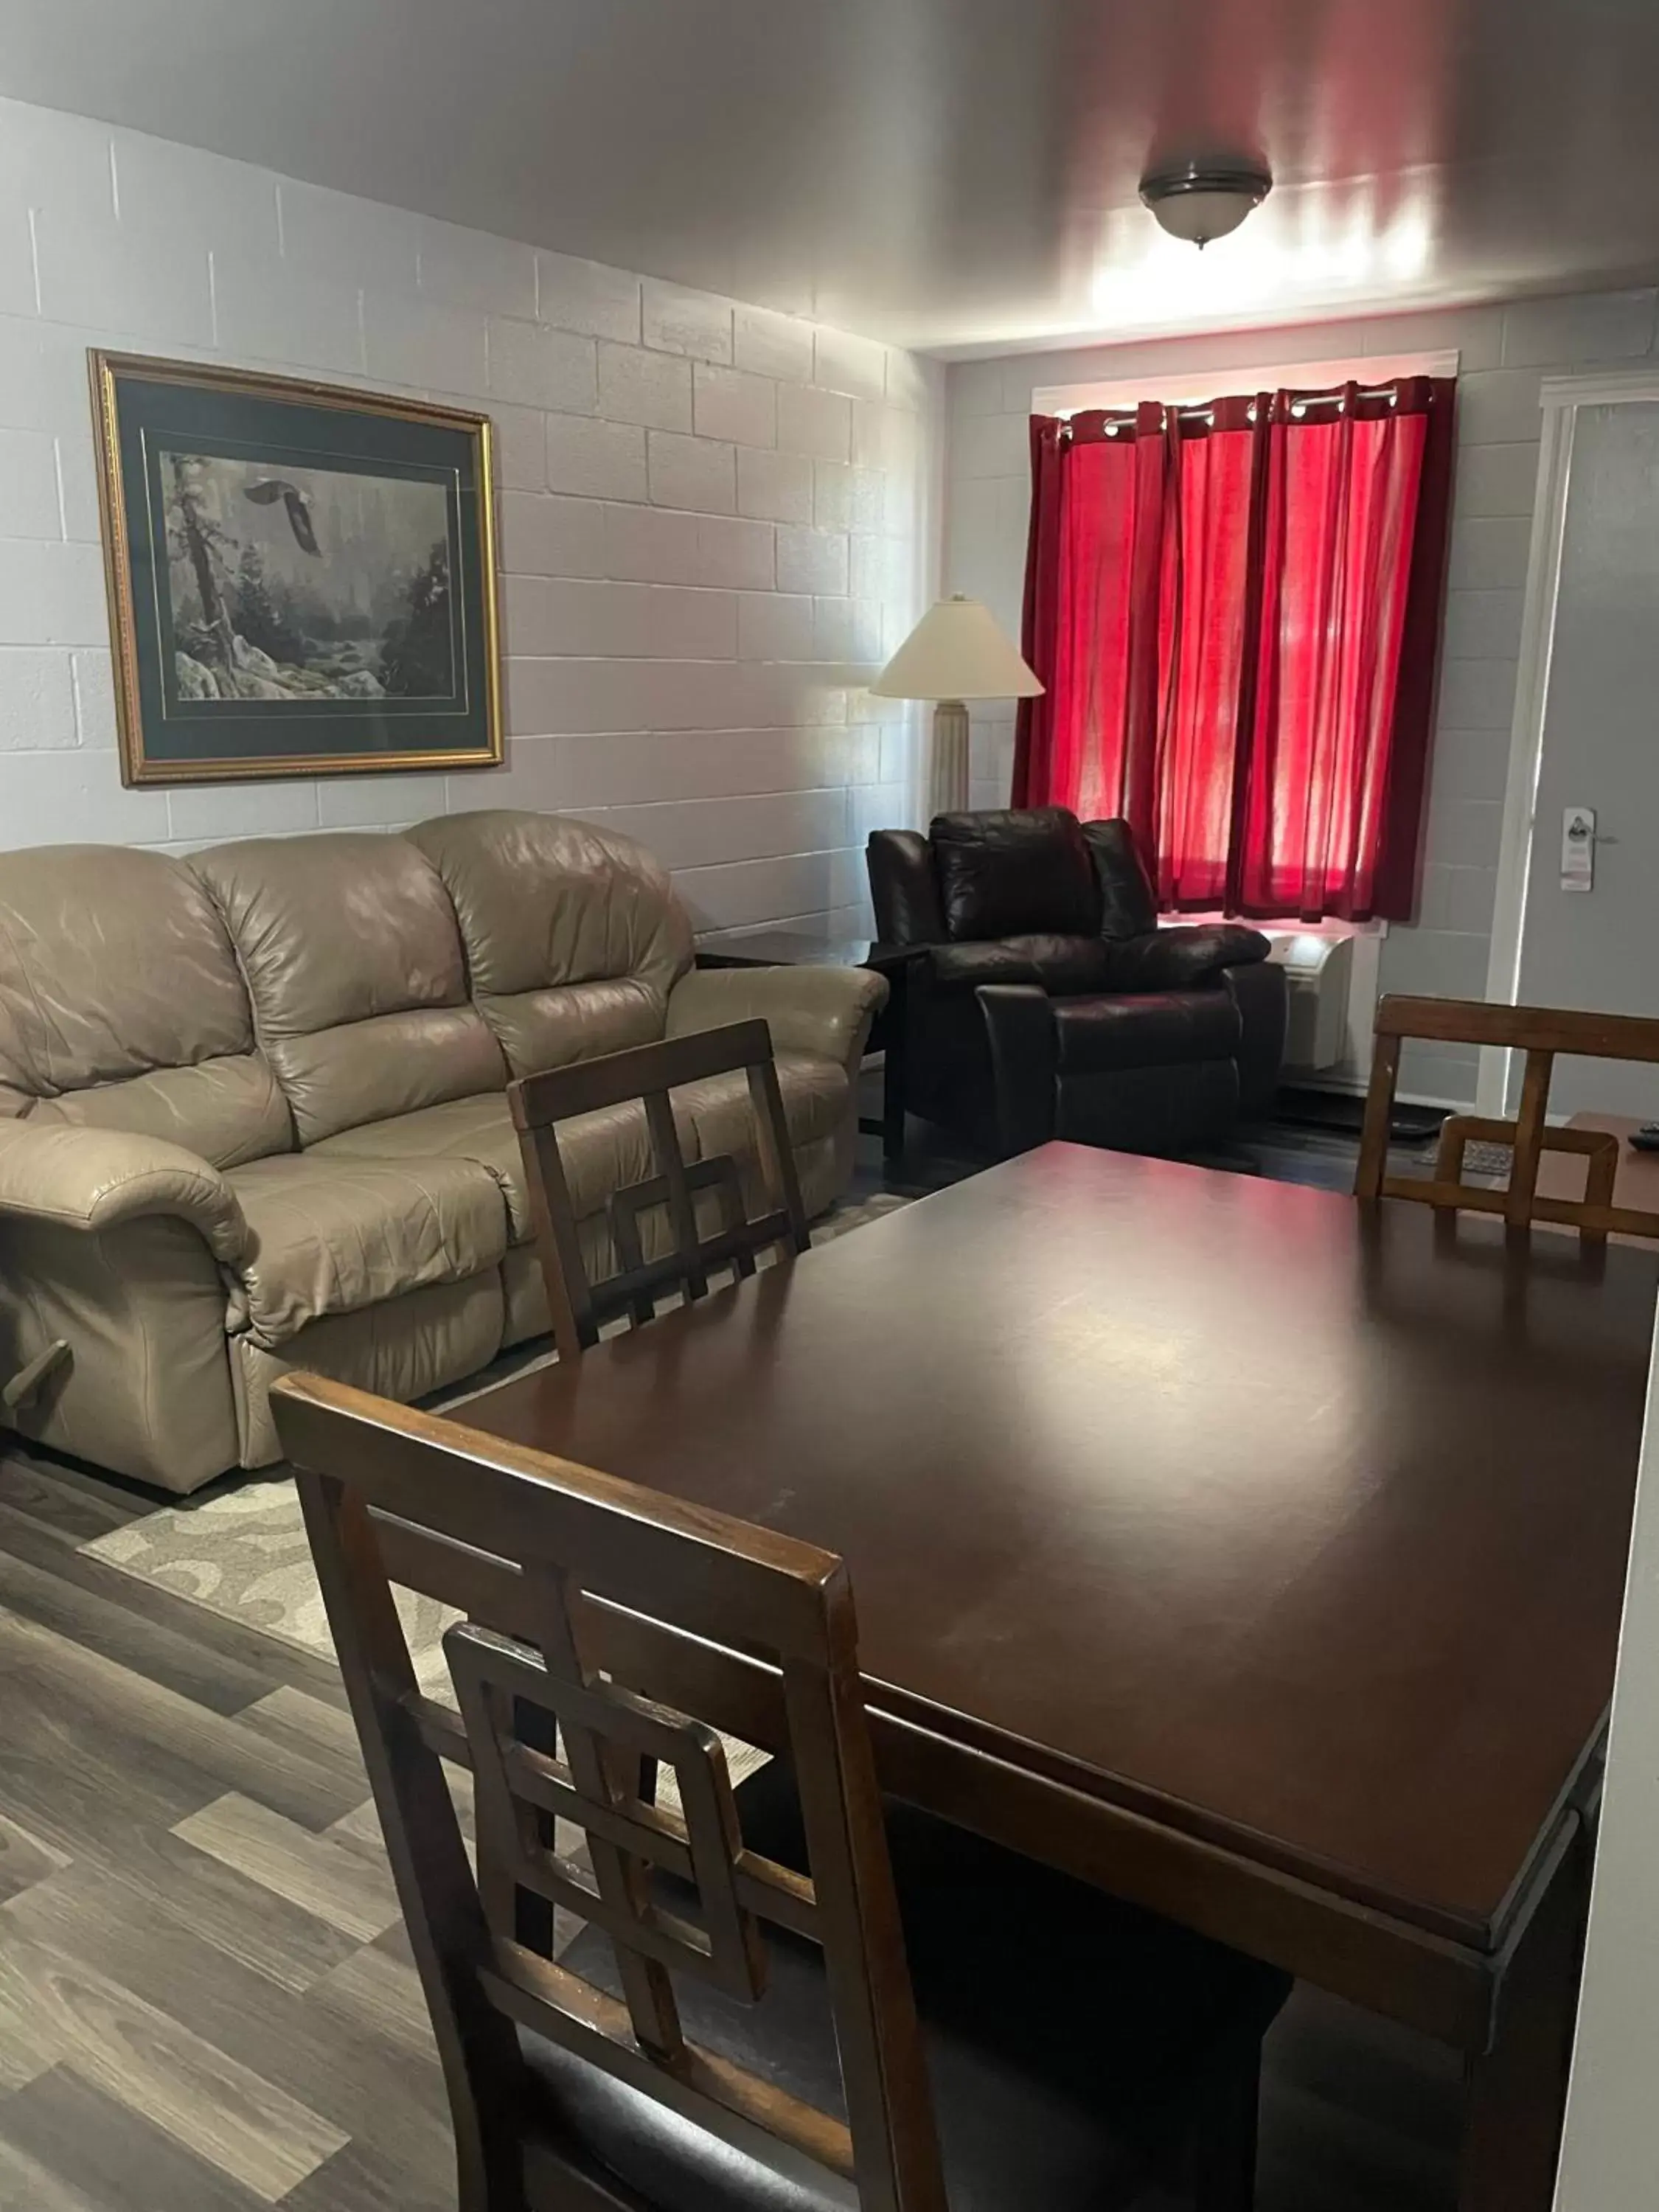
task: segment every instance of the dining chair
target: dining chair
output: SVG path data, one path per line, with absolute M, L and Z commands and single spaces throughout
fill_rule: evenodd
M 1535 1221 L 1577 1229 L 1584 1240 L 1603 1242 L 1609 1234 L 1659 1238 L 1659 1213 L 1613 1203 L 1620 1140 L 1609 1132 L 1550 1125 L 1546 1116 L 1556 1058 L 1589 1057 L 1659 1063 L 1659 1019 L 1390 994 L 1380 1000 L 1355 1184 L 1357 1197 L 1386 1197 L 1496 1214 L 1516 1227 Z M 1408 1040 L 1501 1048 L 1525 1054 L 1520 1102 L 1513 1120 L 1453 1114 L 1442 1125 L 1431 1178 L 1401 1176 L 1388 1173 L 1387 1153 L 1402 1047 Z M 1586 1161 L 1584 1194 L 1575 1200 L 1539 1193 L 1540 1164 L 1546 1152 L 1580 1156 Z M 1464 1181 L 1465 1154 L 1471 1142 L 1509 1146 L 1513 1158 L 1506 1188 L 1483 1188 Z
M 757 1018 L 675 1037 L 520 1079 L 508 1087 L 507 1098 L 520 1146 L 555 1341 L 561 1357 L 568 1359 L 597 1340 L 605 1322 L 626 1311 L 639 1323 L 652 1318 L 658 1297 L 672 1289 L 694 1300 L 707 1294 L 709 1274 L 728 1267 L 744 1277 L 754 1273 L 757 1253 L 774 1243 L 796 1254 L 808 1249 L 810 1239 L 767 1024 Z M 601 1217 L 618 1265 L 616 1273 L 593 1279 L 556 1134 L 561 1122 L 628 1103 L 641 1103 L 655 1172 L 613 1191 Z M 748 1215 L 743 1166 L 733 1153 L 714 1153 L 688 1163 L 672 1095 L 676 1089 L 737 1072 L 745 1074 L 764 1203 L 758 1216 Z M 711 1235 L 702 1227 L 711 1211 L 720 1224 Z M 666 1241 L 669 1249 L 647 1254 L 646 1245 Z
M 461 2212 L 1121 2212 L 1173 2176 L 1200 2212 L 1249 2212 L 1261 2040 L 1289 1987 L 1276 1972 L 912 1809 L 883 1804 L 865 1712 L 852 1591 L 842 1560 L 818 1547 L 302 1373 L 271 1394 L 446 2076 L 456 2138 Z M 443 1639 L 456 1705 L 422 1691 L 393 1596 L 401 1584 L 459 1610 Z M 641 1753 L 673 1769 L 680 1811 L 641 1801 L 631 1783 Z M 735 1792 L 719 1726 L 779 1754 Z M 472 1771 L 477 1869 L 468 1859 L 445 1762 Z M 522 1907 L 526 1897 L 576 1915 L 582 1929 L 560 1948 Z M 586 1860 L 555 1846 L 555 1821 L 584 1836 Z

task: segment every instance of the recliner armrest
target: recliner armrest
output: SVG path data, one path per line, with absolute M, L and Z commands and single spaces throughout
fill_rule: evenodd
M 882 940 L 900 947 L 945 941 L 947 934 L 934 869 L 933 849 L 927 838 L 910 830 L 872 831 L 866 843 L 866 865 L 877 927 Z
M 1055 1118 L 1056 1033 L 1053 1003 L 1041 986 L 1033 984 L 990 984 L 979 987 L 975 994 L 988 1030 L 995 1090 L 999 1138 L 1005 1157 L 1024 1152 L 1048 1141 L 1054 1134 Z
M 1173 927 L 1113 943 L 1109 989 L 1115 993 L 1177 989 L 1213 983 L 1231 967 L 1251 964 L 1267 959 L 1272 942 L 1261 932 L 1242 925 L 1224 923 Z
M 246 1252 L 248 1234 L 241 1206 L 223 1176 L 210 1163 L 179 1146 L 149 1136 L 77 1126 L 46 1126 L 20 1119 L 0 1121 L 0 1214 L 26 1217 L 94 1234 L 144 1216 L 173 1215 L 193 1224 L 216 1259 L 234 1266 Z
M 887 1000 L 889 987 L 884 976 L 862 968 L 795 966 L 694 969 L 683 975 L 668 995 L 666 1035 L 672 1036 L 703 1030 L 757 1017 L 767 1020 L 775 1049 L 798 1051 L 831 1060 L 855 1074 L 874 1017 Z

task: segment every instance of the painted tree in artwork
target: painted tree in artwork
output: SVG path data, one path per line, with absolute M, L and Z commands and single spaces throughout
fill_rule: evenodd
M 408 592 L 409 615 L 389 627 L 381 653 L 381 678 L 388 695 L 414 697 L 444 697 L 452 694 L 454 687 L 453 631 L 448 550 L 442 540 L 433 544 L 427 561 L 414 576 Z
M 277 662 L 301 664 L 305 654 L 305 641 L 278 604 L 269 580 L 264 556 L 257 544 L 244 544 L 230 592 L 234 608 L 236 630 L 246 644 L 258 649 Z
M 202 464 L 195 456 L 172 454 L 175 544 L 189 562 L 201 605 L 207 652 L 224 673 L 222 689 L 226 696 L 234 696 L 234 652 L 233 627 L 217 572 L 224 559 L 225 534 L 209 510 L 204 490 Z

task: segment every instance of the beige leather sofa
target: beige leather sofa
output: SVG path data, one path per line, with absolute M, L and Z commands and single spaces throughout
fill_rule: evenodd
M 768 1018 L 808 1211 L 822 1212 L 846 1186 L 855 1127 L 854 1079 L 884 982 L 862 970 L 694 970 L 689 923 L 660 867 L 633 842 L 560 817 L 499 811 L 434 820 L 404 834 L 345 834 L 235 842 L 179 860 L 135 849 L 73 846 L 0 855 L 0 1383 L 64 1341 L 68 1353 L 7 1420 L 22 1433 L 96 1464 L 179 1492 L 278 1456 L 266 1395 L 278 1373 L 302 1365 L 404 1401 L 458 1382 L 548 1326 L 518 1149 L 503 1092 L 513 1076 L 757 1014 Z M 638 1106 L 567 1124 L 562 1140 L 595 1270 L 613 1266 L 600 1209 L 614 1188 L 652 1171 Z M 675 1096 L 687 1156 L 756 1151 L 745 1085 L 736 1075 L 688 1086 Z

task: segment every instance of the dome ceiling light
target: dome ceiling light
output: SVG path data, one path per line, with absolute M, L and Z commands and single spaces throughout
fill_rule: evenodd
M 1264 163 L 1251 160 L 1189 161 L 1152 170 L 1140 180 L 1139 195 L 1161 227 L 1172 236 L 1200 247 L 1237 229 L 1271 190 L 1273 179 Z

